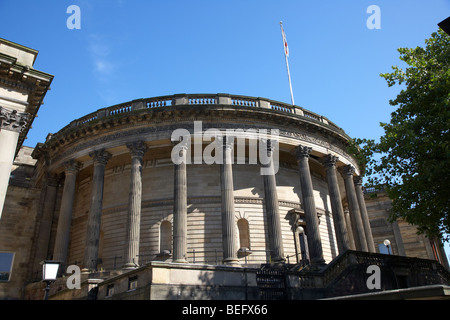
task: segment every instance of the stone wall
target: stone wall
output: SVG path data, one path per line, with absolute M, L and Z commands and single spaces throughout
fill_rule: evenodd
M 187 242 L 188 260 L 216 264 L 222 260 L 222 241 L 220 183 L 219 165 L 193 165 L 188 165 L 187 175 L 188 215 Z M 144 161 L 142 184 L 143 188 L 140 241 L 140 264 L 152 260 L 170 260 L 171 256 L 157 257 L 160 252 L 160 232 L 161 224 L 166 221 L 173 225 L 173 164 L 170 159 L 150 159 Z M 99 251 L 101 261 L 98 269 L 110 270 L 121 267 L 125 249 L 130 170 L 129 159 L 123 158 L 124 163 L 117 162 L 105 169 L 105 181 Z M 235 205 L 236 237 L 240 238 L 236 223 L 240 218 L 248 221 L 251 255 L 240 255 L 241 263 L 258 264 L 270 261 L 267 225 L 263 200 L 264 194 L 263 179 L 259 171 L 260 167 L 255 165 L 244 165 L 234 164 L 233 169 Z M 300 209 L 300 191 L 298 173 L 295 169 L 280 168 L 277 177 L 277 186 L 284 251 L 286 256 L 290 256 L 290 262 L 296 262 L 294 238 L 287 215 L 288 211 L 294 208 Z M 84 256 L 84 247 L 91 192 L 91 176 L 89 167 L 81 172 L 78 181 L 74 207 L 69 256 L 69 264 L 81 264 Z M 328 262 L 338 255 L 333 222 L 331 215 L 327 186 L 320 176 L 314 176 L 313 180 L 317 209 L 321 213 L 320 228 L 325 260 Z
M 40 195 L 39 190 L 25 188 L 10 185 L 8 190 L 4 207 L 4 213 L 0 222 L 0 252 L 13 253 L 14 257 L 9 281 L 4 282 L 0 281 L 0 299 L 22 299 L 24 284 L 30 277 L 30 273 L 32 265 L 31 260 L 32 247 L 33 243 L 36 224 L 36 213 L 39 205 Z

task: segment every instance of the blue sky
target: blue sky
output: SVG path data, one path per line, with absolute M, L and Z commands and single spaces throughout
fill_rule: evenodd
M 56 132 L 75 119 L 101 108 L 135 99 L 180 93 L 225 93 L 264 97 L 290 104 L 290 95 L 279 22 L 283 21 L 290 52 L 289 62 L 295 104 L 327 117 L 341 127 L 352 137 L 377 139 L 384 133 L 378 123 L 389 121 L 392 108 L 388 103 L 400 91 L 399 87 L 389 88 L 379 73 L 390 72 L 393 65 L 402 65 L 396 48 L 423 46 L 425 39 L 438 29 L 437 23 L 450 16 L 450 0 L 327 0 L 323 1 L 277 0 L 178 1 L 110 0 L 0 0 L 0 37 L 40 50 L 34 68 L 56 76 L 24 145 L 33 147 L 44 140 L 47 134 Z M 68 30 L 66 23 L 70 15 L 66 12 L 69 5 L 78 5 L 81 11 L 81 30 Z M 381 29 L 368 29 L 366 23 L 371 14 L 366 12 L 370 4 L 380 7 Z

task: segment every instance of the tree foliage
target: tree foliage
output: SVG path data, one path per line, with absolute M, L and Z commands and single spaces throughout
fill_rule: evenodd
M 370 184 L 383 185 L 393 202 L 390 220 L 401 218 L 418 227 L 420 233 L 424 233 L 431 238 L 436 237 L 448 241 L 450 232 L 450 219 L 449 214 L 450 194 L 450 37 L 440 30 L 431 35 L 429 39 L 425 40 L 426 47 L 406 48 L 399 48 L 400 57 L 408 66 L 405 70 L 393 65 L 393 72 L 381 74 L 389 86 L 399 85 L 403 88 L 394 100 L 388 102 L 397 109 L 391 113 L 391 122 L 379 124 L 384 128 L 384 133 L 379 142 L 365 139 L 355 139 L 352 149 L 358 154 L 360 163 L 364 166 Z M 355 145 L 359 146 L 359 151 L 355 150 Z

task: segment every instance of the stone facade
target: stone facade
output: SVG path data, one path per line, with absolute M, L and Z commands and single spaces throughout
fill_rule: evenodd
M 12 164 L 20 149 L 43 101 L 43 99 L 52 81 L 53 76 L 37 70 L 32 67 L 39 51 L 0 38 L 0 144 L 1 148 L 0 159 L 0 218 L 1 218 L 9 180 Z
M 206 292 L 222 297 L 227 287 L 242 293 L 242 285 L 250 288 L 245 294 L 252 296 L 258 267 L 267 263 L 303 266 L 307 264 L 316 270 L 324 270 L 339 256 L 351 249 L 374 254 L 381 239 L 386 237 L 385 230 L 379 230 L 380 218 L 376 207 L 388 205 L 379 200 L 365 208 L 364 196 L 358 180 L 359 169 L 354 158 L 346 152 L 349 138 L 344 131 L 327 119 L 299 107 L 261 98 L 217 94 L 213 95 L 178 95 L 137 100 L 99 110 L 74 121 L 36 146 L 26 167 L 26 184 L 16 187 L 11 183 L 7 196 L 5 215 L 0 224 L 5 238 L 0 240 L 0 251 L 16 252 L 10 282 L 0 283 L 2 298 L 32 298 L 40 285 L 25 283 L 39 280 L 41 260 L 52 259 L 62 262 L 62 273 L 71 265 L 79 266 L 85 279 L 83 292 L 66 291 L 62 280 L 54 285 L 55 298 L 87 298 L 92 287 L 97 287 L 96 297 L 107 298 L 108 284 L 114 284 L 117 294 L 136 272 L 139 289 L 132 296 L 121 293 L 120 297 L 149 299 L 170 296 L 182 287 L 194 288 L 202 284 L 201 279 L 205 277 Z M 216 138 L 225 138 L 215 150 L 219 162 L 208 164 L 198 160 L 198 150 L 204 155 L 215 145 L 208 139 L 198 139 L 215 128 Z M 187 163 L 173 163 L 173 150 L 181 145 L 171 137 L 177 128 L 190 135 L 191 141 L 176 151 Z M 421 243 L 411 238 L 409 232 L 403 243 L 405 255 L 417 256 L 425 251 Z M 239 142 L 239 134 L 258 132 L 265 129 L 265 145 L 249 138 Z M 261 152 L 257 162 L 250 155 L 255 145 L 269 160 L 263 164 Z M 263 169 L 273 168 L 278 165 L 276 173 L 261 174 Z M 227 129 L 233 130 L 235 140 L 225 135 Z M 399 227 L 397 237 L 404 237 L 403 227 Z M 400 244 L 391 240 L 396 254 Z M 242 146 L 245 151 L 244 156 L 239 152 Z M 421 256 L 430 259 L 434 256 Z
M 366 189 L 365 198 L 367 210 L 370 214 L 370 221 L 374 242 L 377 247 L 378 253 L 384 246 L 383 242 L 387 239 L 391 242 L 391 253 L 396 255 L 426 259 L 437 260 L 448 269 L 449 265 L 445 252 L 439 241 L 435 241 L 426 237 L 422 234 L 418 234 L 416 227 L 402 220 L 398 220 L 393 222 L 389 221 L 389 212 L 392 206 L 392 201 L 382 189 L 372 188 Z

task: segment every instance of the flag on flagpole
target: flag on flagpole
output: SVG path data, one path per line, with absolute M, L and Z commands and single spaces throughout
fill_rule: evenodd
M 289 50 L 287 42 L 285 33 L 281 22 L 280 22 L 282 34 L 284 48 L 285 56 L 288 57 L 289 57 Z

